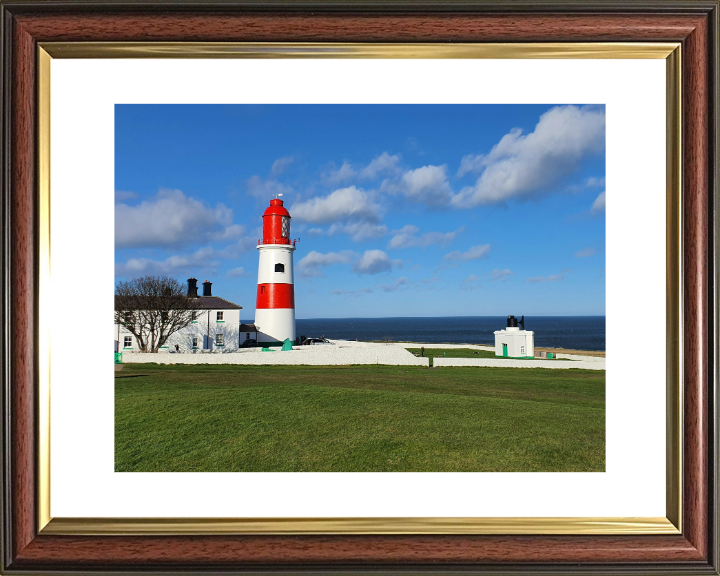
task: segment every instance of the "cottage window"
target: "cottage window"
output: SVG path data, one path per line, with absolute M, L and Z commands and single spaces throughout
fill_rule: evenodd
M 124 348 L 131 348 L 132 346 L 132 337 L 130 336 L 125 336 L 124 339 Z
M 198 346 L 198 337 L 193 337 L 192 340 L 192 346 L 193 348 L 197 348 Z
M 191 319 L 192 321 L 196 321 L 197 319 L 197 311 L 192 311 L 191 315 Z
M 284 268 L 284 264 L 280 263 L 276 264 L 275 265 L 275 272 L 279 272 L 284 273 L 285 269 Z
M 222 321 L 223 319 L 223 313 L 222 311 L 218 311 L 217 314 L 217 321 Z
M 216 334 L 216 346 L 223 346 L 223 334 Z

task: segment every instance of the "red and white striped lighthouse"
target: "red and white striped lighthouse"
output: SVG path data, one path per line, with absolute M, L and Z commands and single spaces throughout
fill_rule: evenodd
M 257 340 L 260 345 L 276 345 L 287 339 L 294 341 L 296 336 L 295 325 L 293 262 L 294 242 L 290 242 L 290 215 L 282 200 L 276 198 L 270 201 L 270 205 L 263 214 L 263 237 L 257 247 L 259 251 L 259 264 L 255 324 L 258 331 Z

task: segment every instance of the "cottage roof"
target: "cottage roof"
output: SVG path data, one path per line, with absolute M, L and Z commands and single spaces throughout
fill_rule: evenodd
M 255 324 L 240 324 L 239 327 L 239 332 L 257 332 L 257 328 L 256 328 Z
M 196 299 L 199 301 L 199 307 L 202 309 L 214 309 L 218 310 L 237 309 L 242 309 L 242 306 L 240 306 L 223 298 L 215 296 L 200 296 Z
M 199 309 L 222 310 L 238 310 L 243 308 L 240 306 L 223 298 L 215 296 L 199 296 L 197 299 Z M 115 308 L 118 309 L 118 298 L 116 295 L 115 300 Z

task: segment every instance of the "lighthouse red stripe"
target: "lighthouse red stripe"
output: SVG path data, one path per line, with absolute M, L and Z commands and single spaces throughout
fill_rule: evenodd
M 294 308 L 294 284 L 272 284 L 258 284 L 256 306 L 257 309 L 271 309 Z

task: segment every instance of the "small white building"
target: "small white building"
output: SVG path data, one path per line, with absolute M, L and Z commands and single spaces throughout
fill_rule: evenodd
M 507 318 L 507 324 L 504 330 L 495 331 L 495 354 L 500 357 L 517 358 L 534 358 L 534 332 L 524 330 L 524 315 L 519 322 L 512 314 Z M 518 327 L 518 322 L 523 328 Z
M 193 313 L 193 319 L 190 325 L 171 335 L 165 345 L 160 348 L 160 352 L 200 353 L 205 352 L 235 352 L 241 345 L 240 318 L 241 306 L 217 296 L 212 296 L 211 289 L 212 283 L 206 280 L 203 284 L 203 296 L 197 296 L 197 280 L 193 278 L 188 280 L 188 296 L 198 299 L 199 309 Z M 139 352 L 139 348 L 134 335 L 122 325 L 115 324 L 115 352 Z M 245 339 L 244 332 L 241 337 Z

